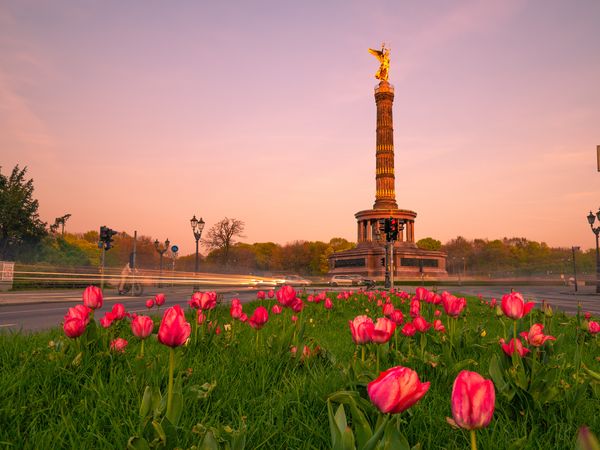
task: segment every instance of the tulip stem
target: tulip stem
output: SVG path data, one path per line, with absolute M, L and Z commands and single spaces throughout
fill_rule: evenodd
M 174 348 L 170 347 L 169 362 L 169 377 L 168 386 L 167 409 L 167 416 L 171 417 L 170 416 L 172 405 L 173 382 L 174 366 L 174 362 L 175 352 Z
M 143 339 L 141 342 L 140 353 L 140 357 L 143 357 L 144 355 L 144 345 L 145 341 Z
M 513 322 L 513 336 L 516 342 L 517 336 L 517 323 L 515 319 Z
M 361 360 L 364 364 L 365 360 L 365 352 L 364 343 L 361 347 Z
M 471 446 L 471 450 L 477 450 L 476 439 L 476 434 L 474 429 L 472 429 L 471 431 L 470 429 Z
M 256 351 L 258 354 L 259 346 L 259 334 L 257 329 L 256 333 L 256 337 L 255 341 L 256 345 Z

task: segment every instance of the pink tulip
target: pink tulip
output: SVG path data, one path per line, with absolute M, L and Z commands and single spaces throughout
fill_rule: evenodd
M 431 326 L 431 324 L 426 321 L 422 316 L 421 316 L 414 318 L 412 323 L 416 330 L 420 332 L 424 332 L 428 330 Z
M 125 353 L 125 348 L 128 344 L 128 341 L 122 338 L 118 338 L 110 342 L 110 349 L 113 351 L 117 353 Z
M 264 300 L 266 297 L 266 295 L 264 291 L 258 291 L 257 294 L 257 299 L 262 300 Z
M 415 299 L 413 299 L 410 304 L 410 307 L 409 312 L 410 316 L 414 318 L 420 316 L 420 304 L 419 300 Z
M 179 305 L 176 305 L 167 309 L 164 314 L 158 332 L 158 338 L 159 342 L 172 348 L 183 345 L 187 340 L 191 332 L 191 325 L 187 322 L 183 311 Z
M 294 315 L 291 316 L 291 321 L 295 323 L 298 321 L 298 316 Z
M 145 304 L 148 309 L 151 309 L 154 305 L 154 299 L 148 299 Z
M 124 305 L 120 303 L 117 303 L 113 305 L 112 312 L 113 315 L 115 320 L 121 320 L 125 317 L 126 313 Z
M 462 428 L 469 430 L 474 430 L 488 426 L 493 416 L 495 405 L 495 391 L 493 381 L 484 379 L 479 373 L 463 370 L 458 375 L 454 382 L 451 397 L 451 401 L 452 413 L 455 423 Z
M 534 302 L 529 302 L 525 303 L 523 298 L 520 293 L 513 292 L 502 297 L 501 306 L 502 311 L 506 316 L 515 320 L 519 319 L 528 314 L 535 304 Z
M 292 310 L 297 313 L 301 312 L 304 306 L 304 304 L 300 298 L 296 298 L 294 302 L 292 302 L 291 307 Z
M 490 302 L 490 308 L 495 308 L 497 304 L 497 300 L 496 298 L 492 298 L 492 300 Z
M 552 336 L 543 334 L 543 330 L 544 326 L 541 324 L 535 324 L 530 328 L 529 332 L 523 332 L 519 334 L 524 338 L 526 342 L 533 346 L 538 347 L 542 346 L 547 340 L 556 340 L 556 338 Z
M 384 414 L 394 414 L 399 413 L 409 408 L 420 400 L 425 394 L 429 388 L 430 382 L 421 383 L 416 372 L 409 368 L 398 366 L 389 369 L 381 373 L 377 379 L 369 383 L 367 387 L 368 394 L 372 403 Z
M 243 313 L 243 309 L 241 303 L 239 303 L 239 299 L 238 302 L 234 303 L 232 301 L 232 305 L 230 308 L 230 314 L 233 319 L 239 319 Z M 238 300 L 237 299 L 233 299 L 236 300 Z
M 198 325 L 202 325 L 205 321 L 206 320 L 206 316 L 201 309 L 198 309 L 196 312 L 196 320 Z
M 278 304 L 274 304 L 272 308 L 271 309 L 272 313 L 277 315 L 281 314 L 282 310 L 283 310 L 282 306 Z
M 307 302 L 314 302 L 319 303 L 319 300 L 315 301 L 315 299 L 314 295 L 310 294 L 312 295 L 308 295 L 307 300 Z
M 333 308 L 333 304 L 331 300 L 332 299 L 326 298 L 324 302 L 324 306 L 327 310 L 331 310 Z
M 439 319 L 435 319 L 433 323 L 434 330 L 439 332 L 443 333 L 446 331 L 445 327 Z
M 592 318 L 592 314 L 590 312 L 586 312 L 584 313 L 584 317 L 586 320 L 590 320 Z
M 242 314 L 239 319 L 241 323 L 242 322 L 244 323 L 247 322 L 248 318 L 248 317 L 246 313 L 242 313 Z
M 146 316 L 139 315 L 134 318 L 131 323 L 131 328 L 133 335 L 141 339 L 145 339 L 151 335 L 153 330 L 154 325 L 153 321 L 150 317 Z
M 393 312 L 395 309 L 393 304 L 391 303 L 385 303 L 385 304 L 382 311 L 384 316 L 389 317 L 390 317 Z
M 277 300 L 281 305 L 286 306 L 290 306 L 296 299 L 296 293 L 292 286 L 284 285 L 276 292 Z
M 415 296 L 417 300 L 422 301 L 426 300 L 429 292 L 426 288 L 422 287 L 418 287 L 415 292 Z
M 265 325 L 268 320 L 268 313 L 267 309 L 263 306 L 259 306 L 254 312 L 248 321 L 249 325 L 253 328 L 257 330 L 261 329 Z
M 380 344 L 388 342 L 395 332 L 396 324 L 388 318 L 378 318 L 373 329 L 371 333 L 371 341 Z
M 102 307 L 103 303 L 103 296 L 102 292 L 100 288 L 96 286 L 88 286 L 83 293 L 83 301 L 84 305 L 91 309 L 97 309 Z
M 390 315 L 389 317 L 396 325 L 400 325 L 404 322 L 404 317 L 402 311 L 398 309 L 394 309 Z
M 162 306 L 165 302 L 166 299 L 165 294 L 161 293 L 157 294 L 156 293 L 154 300 L 157 306 Z
M 506 344 L 505 339 L 500 339 L 500 344 L 502 349 L 506 355 L 510 357 L 516 352 L 520 357 L 524 357 L 524 356 L 531 351 L 525 347 L 524 348 L 519 338 L 516 339 L 514 338 L 510 340 L 509 344 Z
M 453 317 L 458 317 L 466 305 L 466 300 L 463 298 L 458 298 L 445 292 L 443 293 L 448 295 L 442 295 L 442 304 L 447 315 Z
M 90 318 L 91 309 L 84 305 L 79 304 L 74 307 L 69 308 L 67 313 L 64 317 L 65 321 L 71 318 L 77 318 L 83 321 L 86 326 L 89 322 Z
M 200 309 L 205 311 L 213 309 L 216 307 L 217 296 L 216 292 L 205 292 L 196 294 L 200 294 L 199 301 Z
M 359 315 L 349 322 L 352 338 L 355 344 L 360 345 L 365 344 L 371 342 L 371 338 L 374 327 L 374 323 L 368 316 L 364 315 Z
M 78 317 L 70 317 L 65 320 L 63 325 L 63 329 L 66 336 L 70 338 L 76 338 L 80 336 L 84 333 L 86 326 L 86 321 Z
M 594 335 L 600 332 L 600 325 L 599 323 L 594 321 L 590 321 L 588 324 L 588 330 L 590 334 L 594 334 Z
M 269 290 L 267 295 L 269 299 L 270 298 L 273 298 L 275 294 L 274 290 L 270 289 L 272 290 Z
M 413 336 L 416 332 L 417 331 L 415 327 L 411 322 L 407 322 L 403 327 L 401 330 L 401 333 L 406 336 L 409 337 Z

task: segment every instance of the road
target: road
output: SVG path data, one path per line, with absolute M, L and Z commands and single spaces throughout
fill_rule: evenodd
M 82 290 L 36 290 L 38 291 L 0 292 L 0 331 L 12 331 L 31 332 L 49 329 L 62 323 L 63 317 L 69 307 L 81 302 Z M 594 295 L 594 287 L 583 287 L 576 296 L 568 287 L 556 286 L 514 286 L 514 290 L 523 294 L 526 299 L 540 303 L 544 300 L 555 308 L 573 315 L 577 310 L 577 305 L 580 301 L 584 311 L 590 311 L 596 318 L 600 317 L 600 295 Z M 142 297 L 118 296 L 113 290 L 105 292 L 104 305 L 96 314 L 96 318 L 101 317 L 105 311 L 110 311 L 115 303 L 123 303 L 129 312 L 148 313 L 145 301 L 161 291 L 166 294 L 166 302 L 162 309 L 175 304 L 185 305 L 191 294 L 191 287 L 160 288 L 148 288 Z M 511 290 L 505 286 L 438 286 L 438 292 L 445 290 L 458 294 L 477 296 L 481 294 L 485 299 L 500 298 Z M 236 296 L 244 303 L 256 298 L 257 288 L 239 287 L 214 289 L 221 294 L 223 302 L 228 302 Z M 397 286 L 398 289 L 413 293 L 416 286 Z M 306 290 L 310 292 L 326 289 L 325 287 L 317 287 Z M 152 312 L 157 312 L 153 307 Z

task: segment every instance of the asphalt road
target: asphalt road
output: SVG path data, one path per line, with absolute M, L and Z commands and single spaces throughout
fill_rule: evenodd
M 38 290 L 34 291 L 6 292 L 0 293 L 0 332 L 31 332 L 49 329 L 60 324 L 69 307 L 81 302 L 82 290 Z M 574 295 L 571 288 L 559 286 L 514 286 L 514 290 L 523 294 L 527 300 L 532 300 L 538 303 L 545 299 L 553 308 L 562 310 L 570 314 L 576 313 L 578 303 L 581 302 L 584 311 L 589 311 L 596 317 L 600 317 L 600 295 L 595 295 L 593 287 L 581 288 L 578 294 Z M 185 305 L 191 296 L 191 287 L 162 288 L 148 288 L 142 297 L 118 296 L 114 290 L 105 291 L 103 308 L 96 312 L 96 318 L 100 318 L 105 312 L 111 310 L 115 303 L 123 303 L 129 312 L 146 313 L 145 301 L 161 291 L 166 294 L 166 302 L 161 309 L 177 304 Z M 487 299 L 496 298 L 500 300 L 503 294 L 510 292 L 510 288 L 503 286 L 440 286 L 437 291 L 447 290 L 456 294 L 471 295 L 476 296 L 480 294 Z M 216 288 L 224 302 L 230 302 L 232 298 L 237 297 L 244 303 L 256 298 L 257 288 Z M 398 289 L 414 292 L 416 286 L 397 286 Z M 307 292 L 319 291 L 326 288 L 307 288 Z M 150 311 L 156 314 L 156 307 Z

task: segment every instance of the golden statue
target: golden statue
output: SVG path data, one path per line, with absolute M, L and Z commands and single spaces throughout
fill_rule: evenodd
M 382 43 L 382 48 L 379 50 L 369 49 L 370 53 L 377 57 L 380 62 L 380 66 L 378 70 L 374 77 L 383 81 L 388 81 L 389 67 L 390 60 L 389 56 L 390 52 L 389 48 L 385 48 L 385 43 Z

